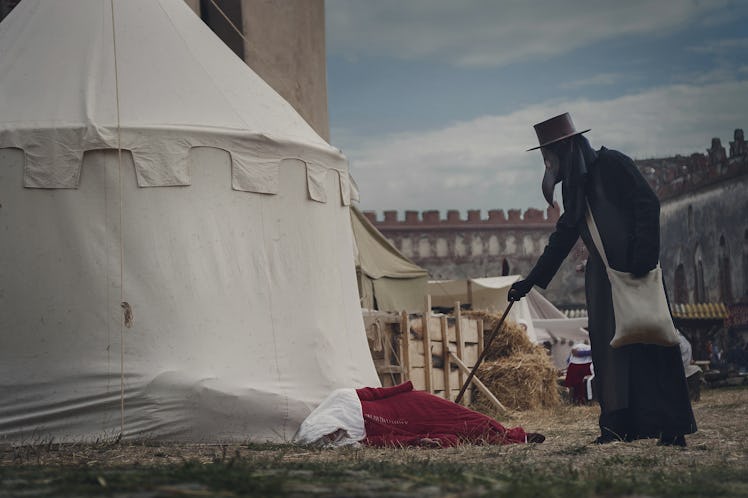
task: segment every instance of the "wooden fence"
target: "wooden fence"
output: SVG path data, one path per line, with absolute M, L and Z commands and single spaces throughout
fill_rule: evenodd
M 459 303 L 455 303 L 455 315 L 437 315 L 430 311 L 430 299 L 423 313 L 364 311 L 364 321 L 370 349 L 382 386 L 392 386 L 408 380 L 412 381 L 415 389 L 426 391 L 451 400 L 455 399 L 481 352 L 484 342 L 484 328 L 482 320 L 461 316 Z M 477 377 L 472 383 L 499 407 L 503 407 Z M 473 395 L 470 388 L 463 397 L 462 404 L 469 404 Z

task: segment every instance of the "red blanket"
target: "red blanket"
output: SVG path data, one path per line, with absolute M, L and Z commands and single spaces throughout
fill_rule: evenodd
M 440 446 L 452 446 L 464 443 L 483 444 L 505 444 L 526 442 L 526 432 L 520 427 L 507 429 L 494 419 L 437 396 L 421 391 L 413 391 L 413 384 L 409 381 L 397 386 L 386 388 L 364 388 L 356 390 L 362 406 L 366 435 L 365 443 L 374 446 L 400 446 L 434 444 Z

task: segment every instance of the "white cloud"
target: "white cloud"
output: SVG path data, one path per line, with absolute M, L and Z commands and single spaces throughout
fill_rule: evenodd
M 727 0 L 669 0 L 665 2 L 649 0 L 576 0 L 570 1 L 496 0 L 326 0 L 328 52 L 354 59 L 361 55 L 391 56 L 404 59 L 433 58 L 464 66 L 499 66 L 523 60 L 539 59 L 566 53 L 576 48 L 616 37 L 630 35 L 660 35 L 711 19 L 731 3 Z
M 720 137 L 725 145 L 732 137 L 734 129 L 748 127 L 748 80 L 699 87 L 683 85 L 658 88 L 605 101 L 578 100 L 537 104 L 503 116 L 486 116 L 433 131 L 396 134 L 384 137 L 372 137 L 358 141 L 348 136 L 345 152 L 351 161 L 351 171 L 360 186 L 363 209 L 478 209 L 543 207 L 539 184 L 543 168 L 539 153 L 524 151 L 537 143 L 531 125 L 566 110 L 570 112 L 578 129 L 593 128 L 588 136 L 594 147 L 605 146 L 619 150 L 635 158 L 663 157 L 704 151 L 710 144 L 712 137 Z
M 748 38 L 733 38 L 731 39 L 727 39 L 713 40 L 696 45 L 690 46 L 689 45 L 688 50 L 695 53 L 701 53 L 719 55 L 734 51 L 744 51 L 748 50 Z
M 593 86 L 612 85 L 619 83 L 625 75 L 618 73 L 603 73 L 595 75 L 588 78 L 578 80 L 562 84 L 561 87 L 569 89 Z

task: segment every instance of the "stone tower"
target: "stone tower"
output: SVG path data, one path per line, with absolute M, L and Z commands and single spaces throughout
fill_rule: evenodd
M 190 6 L 223 41 L 259 75 L 294 107 L 324 140 L 330 140 L 326 79 L 325 29 L 324 0 L 289 1 L 285 0 L 185 0 Z M 242 31 L 242 37 L 237 33 L 232 24 Z

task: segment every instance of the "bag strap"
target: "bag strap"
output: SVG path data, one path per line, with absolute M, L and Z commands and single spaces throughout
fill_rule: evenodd
M 586 214 L 586 220 L 591 236 L 599 254 L 601 257 L 606 267 L 609 267 L 609 265 L 598 229 L 596 224 L 588 201 L 586 200 L 587 207 Z

